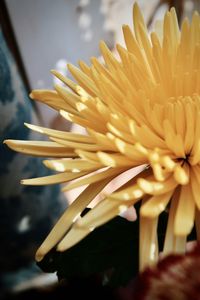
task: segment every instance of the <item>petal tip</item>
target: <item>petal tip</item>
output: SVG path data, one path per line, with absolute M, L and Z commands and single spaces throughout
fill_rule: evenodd
M 29 92 L 29 97 L 32 99 L 34 99 L 34 93 L 32 91 L 30 94 Z
M 44 255 L 41 251 L 40 249 L 36 252 L 35 257 L 36 262 L 38 262 L 42 261 L 42 260 L 44 256 Z
M 26 185 L 26 181 L 27 180 L 23 179 L 21 181 L 20 179 L 20 184 L 25 185 Z
M 4 140 L 3 143 L 4 144 L 8 145 L 9 141 L 8 139 L 6 140 Z

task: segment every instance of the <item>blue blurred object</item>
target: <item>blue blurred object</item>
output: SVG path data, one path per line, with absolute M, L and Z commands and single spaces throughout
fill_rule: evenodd
M 20 183 L 20 179 L 44 176 L 51 173 L 42 165 L 42 159 L 19 154 L 10 150 L 3 143 L 3 139 L 25 139 L 38 140 L 42 137 L 36 133 L 33 133 L 24 126 L 24 122 L 38 124 L 37 114 L 28 96 L 27 91 L 21 77 L 16 63 L 8 47 L 0 26 L 0 239 L 1 243 L 0 252 L 0 284 L 11 287 L 26 278 L 20 278 L 20 274 L 25 274 L 26 277 L 36 276 L 37 269 L 34 265 L 34 255 L 37 248 L 46 236 L 52 227 L 56 219 L 59 217 L 66 206 L 67 201 L 63 194 L 61 194 L 59 186 L 42 186 L 37 187 L 23 186 Z

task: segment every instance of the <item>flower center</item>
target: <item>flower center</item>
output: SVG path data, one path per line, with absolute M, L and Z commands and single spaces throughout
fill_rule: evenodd
M 191 165 L 190 164 L 190 160 L 189 162 L 190 158 L 190 153 L 185 156 L 186 157 L 181 157 L 177 159 L 178 160 L 176 161 L 181 163 L 181 167 L 182 166 L 185 164 Z

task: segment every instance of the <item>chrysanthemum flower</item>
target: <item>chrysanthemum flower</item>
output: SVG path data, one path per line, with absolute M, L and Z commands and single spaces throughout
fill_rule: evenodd
M 80 69 L 72 65 L 67 66 L 75 79 L 76 83 L 56 72 L 52 71 L 67 87 L 55 86 L 55 91 L 43 90 L 36 90 L 31 93 L 31 98 L 41 101 L 59 111 L 63 117 L 86 128 L 86 134 L 60 131 L 27 124 L 29 128 L 47 135 L 50 142 L 6 140 L 6 144 L 12 149 L 27 154 L 50 157 L 55 159 L 44 161 L 44 165 L 60 173 L 51 176 L 21 180 L 24 185 L 41 185 L 70 182 L 62 189 L 66 191 L 80 186 L 88 185 L 80 195 L 67 209 L 36 253 L 36 259 L 41 260 L 46 253 L 56 245 L 58 250 L 63 251 L 74 245 L 91 232 L 94 228 L 103 224 L 142 199 L 140 214 L 140 267 L 156 261 L 158 256 L 157 235 L 157 226 L 159 214 L 167 208 L 169 216 L 163 252 L 166 256 L 170 252 L 185 252 L 186 237 L 196 223 L 198 238 L 200 233 L 200 75 L 200 18 L 198 13 L 194 13 L 191 24 L 185 19 L 179 31 L 175 10 L 173 9 L 166 13 L 162 25 L 149 36 L 142 15 L 136 3 L 133 9 L 134 33 L 127 25 L 123 26 L 126 48 L 116 45 L 120 59 L 115 58 L 103 41 L 99 44 L 105 64 L 101 64 L 96 58 L 91 58 L 91 67 L 80 61 Z M 79 215 L 89 203 L 103 190 L 105 186 L 119 175 L 138 166 L 143 166 L 142 171 L 117 190 L 108 195 L 83 217 Z

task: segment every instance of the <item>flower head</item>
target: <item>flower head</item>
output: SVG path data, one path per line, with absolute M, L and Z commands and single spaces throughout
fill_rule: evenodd
M 163 22 L 158 29 L 149 36 L 142 15 L 136 3 L 133 9 L 134 32 L 126 25 L 122 27 L 127 48 L 117 45 L 120 60 L 116 58 L 102 41 L 100 47 L 105 64 L 101 64 L 96 58 L 91 58 L 91 67 L 80 61 L 80 68 L 68 64 L 69 70 L 75 79 L 76 83 L 56 72 L 52 71 L 67 87 L 55 85 L 55 91 L 43 90 L 36 90 L 31 93 L 32 98 L 41 101 L 59 111 L 64 118 L 85 127 L 87 134 L 60 131 L 27 124 L 29 128 L 47 135 L 51 141 L 39 142 L 7 140 L 6 144 L 14 150 L 29 154 L 54 158 L 44 161 L 44 165 L 60 173 L 46 177 L 22 180 L 23 185 L 41 185 L 70 182 L 62 189 L 66 191 L 80 186 L 87 185 L 86 189 L 80 195 L 69 207 L 57 223 L 37 252 L 36 257 L 38 261 L 56 244 L 58 250 L 62 251 L 72 246 L 86 236 L 96 227 L 101 225 L 142 199 L 142 205 L 140 211 L 140 268 L 157 260 L 158 250 L 156 233 L 159 214 L 170 206 L 168 223 L 164 247 L 164 254 L 171 252 L 184 252 L 186 240 L 196 221 L 198 234 L 200 227 L 200 105 L 200 18 L 198 13 L 194 13 L 191 24 L 185 19 L 179 31 L 175 10 L 173 9 L 166 13 Z M 83 217 L 79 217 L 84 208 L 103 190 L 106 185 L 119 175 L 138 166 L 142 166 L 142 171 L 105 198 Z

